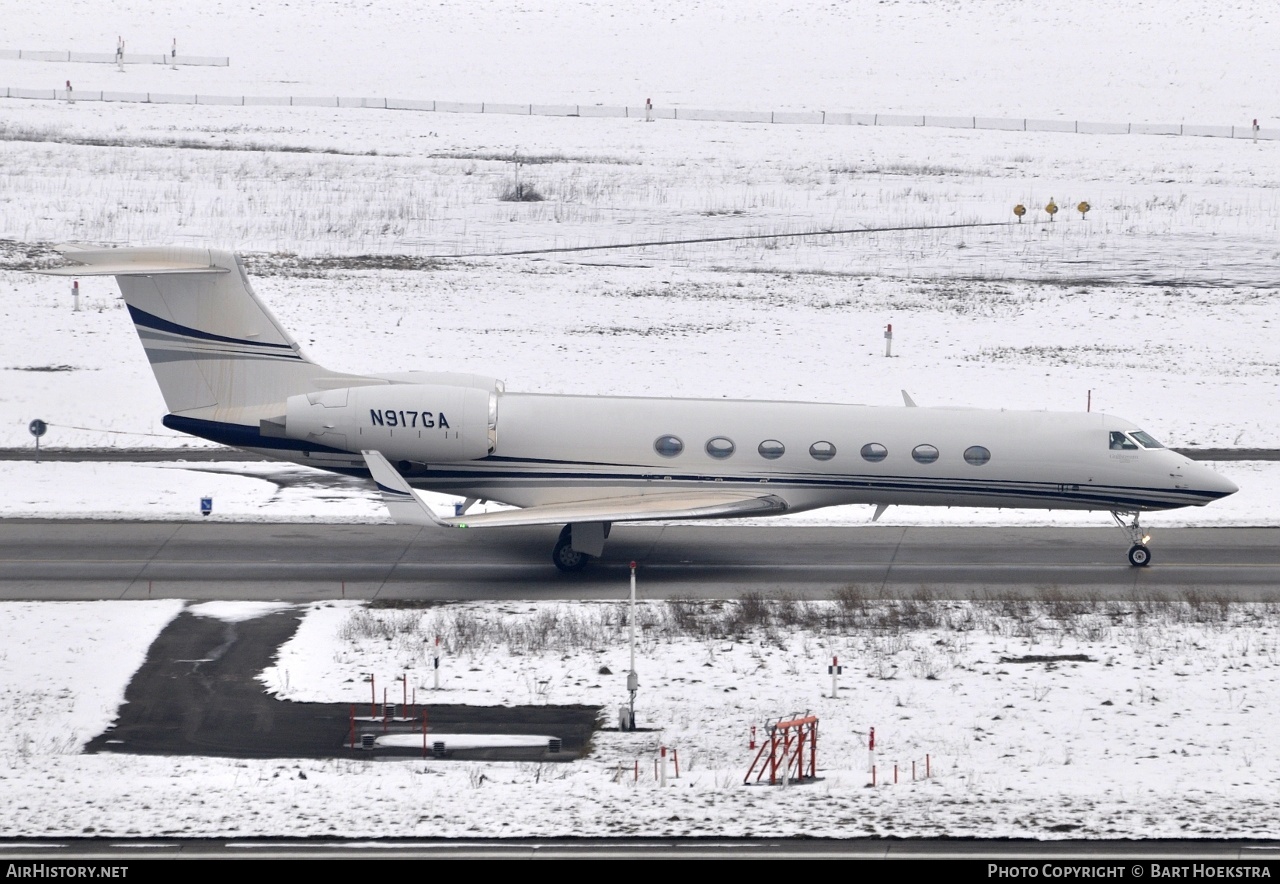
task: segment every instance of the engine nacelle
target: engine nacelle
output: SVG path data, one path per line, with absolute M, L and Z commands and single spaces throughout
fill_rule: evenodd
M 466 461 L 486 457 L 495 447 L 498 391 L 472 386 L 417 384 L 394 384 L 342 388 L 288 397 L 286 408 L 284 435 L 289 438 L 308 441 L 348 451 L 379 450 L 389 459 L 431 463 Z

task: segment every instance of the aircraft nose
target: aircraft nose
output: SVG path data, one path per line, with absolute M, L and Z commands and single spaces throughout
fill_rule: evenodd
M 1194 481 L 1198 490 L 1213 495 L 1213 499 L 1220 499 L 1236 493 L 1240 489 L 1236 483 L 1207 467 L 1197 465 L 1199 469 Z

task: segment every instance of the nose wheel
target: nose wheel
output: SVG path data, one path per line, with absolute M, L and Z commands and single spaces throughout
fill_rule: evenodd
M 1151 555 L 1148 547 L 1142 544 L 1135 544 L 1128 550 L 1128 559 L 1131 565 L 1135 567 L 1145 567 L 1150 563 Z
M 1112 515 L 1117 525 L 1129 535 L 1132 545 L 1128 552 L 1128 561 L 1132 567 L 1145 567 L 1149 565 L 1151 560 L 1151 553 L 1147 545 L 1151 537 L 1144 533 L 1139 523 L 1139 512 L 1123 513 L 1113 511 Z M 1131 516 L 1132 520 L 1127 522 L 1125 516 Z

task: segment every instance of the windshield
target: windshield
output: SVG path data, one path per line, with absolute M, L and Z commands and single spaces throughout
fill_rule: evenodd
M 1136 430 L 1130 434 L 1133 438 L 1145 448 L 1152 449 L 1160 449 L 1165 447 L 1162 444 L 1144 431 Z

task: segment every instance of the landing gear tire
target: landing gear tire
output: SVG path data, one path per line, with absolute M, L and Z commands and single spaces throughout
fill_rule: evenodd
M 1135 567 L 1145 567 L 1150 564 L 1151 558 L 1151 554 L 1147 546 L 1140 544 L 1135 544 L 1128 550 L 1128 559 L 1130 564 Z
M 571 543 L 571 532 L 567 525 L 562 531 L 552 553 L 552 561 L 561 572 L 571 573 L 581 571 L 588 563 L 591 557 L 585 553 L 573 549 Z

